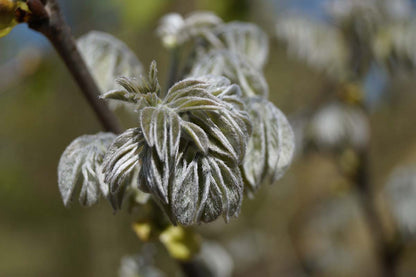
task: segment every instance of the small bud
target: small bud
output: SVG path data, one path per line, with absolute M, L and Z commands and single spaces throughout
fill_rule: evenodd
M 18 24 L 17 23 L 15 19 L 15 11 L 19 5 L 15 2 L 17 1 L 8 0 L 0 0 L 0 37 L 2 37 L 8 34 L 14 25 Z
M 20 0 L 0 0 L 0 38 L 8 34 L 15 25 L 23 21 L 21 17 L 24 15 L 26 15 L 29 10 L 28 5 L 27 7 L 26 1 Z

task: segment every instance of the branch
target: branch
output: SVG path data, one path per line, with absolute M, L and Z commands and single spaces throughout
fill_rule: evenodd
M 382 272 L 381 271 L 382 276 L 389 277 L 397 276 L 397 265 L 403 249 L 403 244 L 396 240 L 396 238 L 391 239 L 386 232 L 379 213 L 377 209 L 376 199 L 370 176 L 369 143 L 359 154 L 359 166 L 354 180 L 360 193 L 361 204 L 374 240 L 374 244 L 377 256 L 378 256 Z M 363 107 L 362 109 L 368 117 L 368 111 Z
M 77 48 L 69 27 L 66 23 L 62 15 L 57 0 L 28 0 L 27 3 L 31 12 L 27 17 L 26 21 L 30 28 L 43 34 L 49 40 L 64 62 L 71 74 L 94 111 L 105 130 L 115 133 L 120 133 L 121 129 L 117 119 L 104 102 L 99 99 L 100 92 L 98 87 L 91 75 Z

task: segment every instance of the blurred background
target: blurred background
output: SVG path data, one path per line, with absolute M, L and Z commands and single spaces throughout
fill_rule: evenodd
M 169 12 L 184 14 L 197 10 L 212 10 L 226 21 L 241 20 L 258 24 L 270 37 L 269 60 L 264 72 L 270 88 L 270 98 L 291 120 L 298 144 L 293 164 L 285 176 L 273 186 L 262 187 L 254 199 L 245 199 L 240 217 L 227 224 L 220 220 L 212 224 L 196 227 L 204 237 L 222 245 L 233 259 L 234 276 L 380 276 L 380 267 L 374 249 L 374 231 L 368 223 L 362 207 L 361 196 L 350 177 L 354 168 L 355 150 L 365 148 L 369 155 L 369 168 L 375 203 L 387 235 L 400 242 L 400 253 L 395 263 L 399 276 L 416 276 L 416 246 L 413 237 L 416 230 L 416 171 L 412 169 L 416 162 L 416 99 L 413 63 L 416 59 L 416 26 L 414 13 L 416 1 L 387 0 L 382 13 L 383 25 L 378 27 L 368 56 L 348 56 L 349 59 L 366 60 L 365 70 L 351 77 L 338 70 L 343 56 L 337 41 L 342 34 L 342 42 L 354 47 L 369 44 L 346 35 L 344 26 L 354 26 L 359 30 L 365 30 L 366 22 L 376 13 L 370 5 L 384 1 L 294 0 L 90 0 L 87 5 L 84 1 L 61 1 L 63 10 L 76 38 L 91 30 L 105 31 L 124 41 L 136 54 L 145 67 L 155 58 L 162 80 L 168 73 L 169 54 L 162 46 L 155 32 L 160 17 Z M 135 215 L 123 210 L 115 214 L 106 201 L 86 210 L 75 203 L 71 209 L 64 208 L 57 186 L 57 165 L 64 148 L 77 136 L 100 132 L 100 125 L 61 61 L 45 39 L 23 25 L 19 25 L 7 36 L 0 40 L 0 276 L 117 276 L 122 257 L 140 252 L 142 245 L 132 230 Z M 177 268 L 163 250 L 159 250 L 153 259 L 155 264 L 170 277 Z M 350 104 L 356 90 L 367 112 L 356 111 Z M 369 7 L 360 7 L 359 2 L 368 3 Z M 299 34 L 298 40 L 289 34 Z

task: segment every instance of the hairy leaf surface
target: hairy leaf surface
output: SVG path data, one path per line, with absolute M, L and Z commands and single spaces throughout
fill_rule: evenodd
M 256 191 L 259 186 L 264 183 L 273 183 L 283 175 L 290 164 L 294 153 L 295 146 L 294 135 L 291 127 L 288 121 L 282 112 L 270 102 L 261 98 L 250 98 L 246 100 L 246 106 L 253 124 L 253 132 L 248 144 L 247 151 L 241 168 L 248 185 L 247 189 L 251 192 Z
M 79 50 L 102 94 L 103 94 L 111 90 L 119 89 L 121 87 L 117 84 L 116 79 L 123 76 L 126 77 L 139 77 L 143 70 L 141 63 L 133 52 L 121 41 L 109 34 L 97 31 L 91 31 L 78 39 L 77 44 Z M 111 108 L 117 108 L 121 104 L 117 102 L 112 102 L 110 105 Z
M 74 140 L 65 150 L 60 159 L 58 167 L 58 183 L 62 198 L 65 206 L 69 206 L 73 199 L 76 189 L 80 190 L 79 202 L 83 205 L 90 206 L 96 203 L 101 195 L 107 196 L 109 191 L 108 184 L 104 181 L 104 177 L 102 173 L 102 164 L 104 155 L 108 147 L 116 137 L 113 133 L 99 133 L 95 135 L 84 135 Z
M 232 82 L 240 86 L 244 97 L 260 96 L 267 97 L 268 93 L 268 86 L 261 71 L 258 69 L 247 60 L 240 56 L 226 50 L 214 50 L 205 55 L 202 55 L 195 63 L 190 73 L 190 76 L 198 78 L 196 77 L 207 75 L 212 75 L 223 76 L 227 78 Z
M 248 60 L 259 69 L 263 68 L 268 58 L 269 46 L 268 36 L 255 24 L 240 22 L 231 22 L 231 23 L 219 25 L 214 31 L 215 35 L 222 41 L 226 49 L 235 54 L 241 55 Z

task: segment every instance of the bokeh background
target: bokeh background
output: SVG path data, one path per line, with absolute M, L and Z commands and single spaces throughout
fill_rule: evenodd
M 74 205 L 70 210 L 63 207 L 57 185 L 57 164 L 64 149 L 76 136 L 100 132 L 100 125 L 61 61 L 45 39 L 25 26 L 20 24 L 7 36 L 0 40 L 0 276 L 117 276 L 121 257 L 139 252 L 142 246 L 130 227 L 136 216 L 123 211 L 114 214 L 106 201 L 87 209 Z M 254 199 L 245 199 L 240 217 L 226 224 L 219 220 L 212 224 L 196 227 L 206 238 L 218 242 L 227 249 L 233 258 L 235 276 L 347 276 L 379 276 L 378 267 L 372 249 L 372 233 L 364 219 L 356 195 L 337 167 L 337 156 L 317 151 L 308 151 L 296 155 L 292 166 L 283 179 L 272 186 L 262 188 Z M 92 29 L 105 31 L 124 41 L 136 54 L 145 67 L 153 60 L 157 60 L 161 78 L 167 75 L 169 55 L 161 45 L 155 31 L 160 17 L 169 12 L 188 13 L 195 10 L 207 10 L 215 12 L 226 21 L 237 20 L 250 21 L 260 26 L 270 37 L 270 53 L 265 75 L 270 87 L 270 99 L 291 119 L 321 99 L 323 91 L 331 93 L 333 82 L 327 75 L 288 54 L 286 46 L 276 36 L 276 19 L 290 11 L 324 22 L 328 21 L 322 0 L 118 0 L 93 0 L 89 1 L 59 1 L 76 38 Z M 375 69 L 366 77 L 365 86 L 371 108 L 370 119 L 371 132 L 370 169 L 378 204 L 388 230 L 392 222 L 391 208 L 385 198 L 384 187 L 391 173 L 398 166 L 416 162 L 416 99 L 414 74 L 410 73 L 387 76 L 384 71 Z M 406 243 L 398 263 L 399 276 L 416 276 L 416 247 L 410 238 Z M 154 259 L 157 266 L 170 276 L 177 268 L 160 248 Z M 409 2 L 412 10 L 415 6 L 413 2 Z

